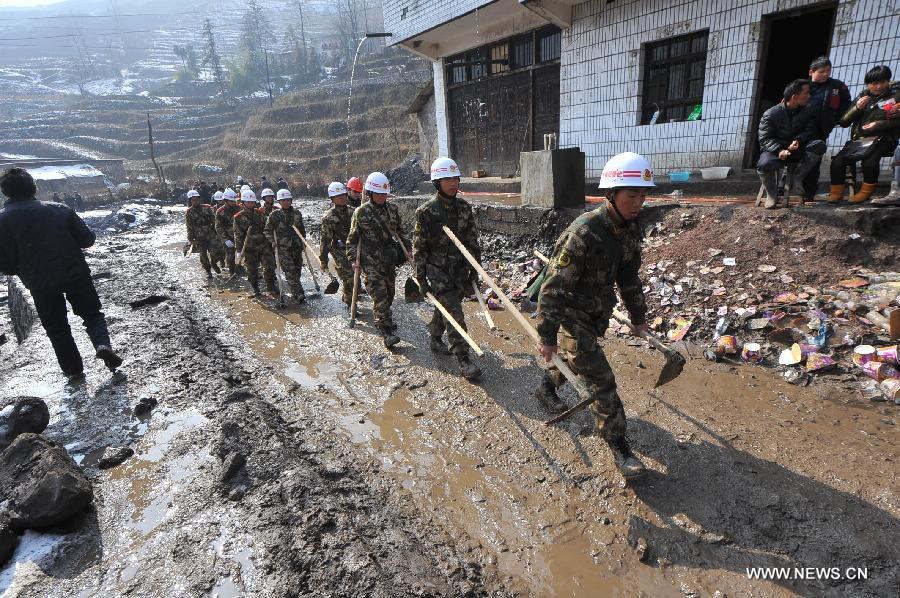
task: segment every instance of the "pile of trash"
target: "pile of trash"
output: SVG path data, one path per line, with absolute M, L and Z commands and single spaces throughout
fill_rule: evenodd
M 691 341 L 704 345 L 707 358 L 713 360 L 736 359 L 780 368 L 787 382 L 807 385 L 820 373 L 856 373 L 866 378 L 861 390 L 868 399 L 900 401 L 900 374 L 898 370 L 897 342 L 900 332 L 900 272 L 876 273 L 861 267 L 849 268 L 848 277 L 828 286 L 792 285 L 794 278 L 770 264 L 759 264 L 754 273 L 744 274 L 735 271 L 738 257 L 721 256 L 721 250 L 710 248 L 708 261 L 687 261 L 681 267 L 669 260 L 648 264 L 645 268 L 645 294 L 651 307 L 650 328 L 667 335 L 669 341 Z

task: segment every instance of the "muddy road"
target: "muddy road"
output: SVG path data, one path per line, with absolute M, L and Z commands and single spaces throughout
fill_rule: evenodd
M 67 392 L 40 328 L 22 346 L 1 345 L 4 395 L 39 395 L 52 407 L 48 436 L 60 442 L 87 467 L 96 484 L 94 506 L 70 533 L 25 534 L 11 563 L 0 571 L 0 591 L 15 596 L 171 595 L 266 596 L 404 596 L 408 595 L 663 596 L 897 595 L 899 545 L 896 406 L 869 403 L 814 387 L 792 387 L 764 368 L 709 363 L 694 355 L 679 380 L 650 392 L 662 359 L 644 348 L 611 338 L 606 347 L 622 389 L 632 445 L 652 471 L 640 482 L 625 486 L 586 412 L 551 428 L 542 423 L 549 417 L 530 395 L 541 374 L 530 346 L 507 313 L 493 312 L 500 331 L 490 334 L 471 303 L 466 308 L 470 329 L 485 351 L 483 381 L 475 386 L 456 376 L 453 358 L 432 356 L 423 322 L 430 314 L 424 305 L 394 304 L 402 342 L 397 352 L 386 352 L 372 326 L 370 301 L 363 300 L 359 325 L 350 331 L 339 296 L 313 296 L 311 279 L 303 277 L 310 297 L 305 307 L 276 310 L 271 299 L 251 299 L 241 282 L 207 281 L 195 258 L 183 259 L 181 211 L 166 225 L 105 237 L 89 253 L 93 273 L 110 272 L 98 282 L 114 341 L 127 359 L 121 374 L 113 378 L 92 363 L 84 391 Z M 747 567 L 839 567 L 842 579 L 748 580 Z M 103 446 L 126 444 L 135 448 L 135 456 L 111 470 L 97 470 L 96 458 Z M 144 397 L 159 401 L 149 416 L 135 417 L 133 407 Z M 153 294 L 166 298 L 133 311 L 128 303 Z M 868 579 L 847 579 L 845 570 L 864 567 Z M 82 349 L 87 341 L 72 321 Z

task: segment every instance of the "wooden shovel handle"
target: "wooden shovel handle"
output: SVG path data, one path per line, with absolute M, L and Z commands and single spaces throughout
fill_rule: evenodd
M 484 281 L 488 283 L 526 333 L 537 343 L 542 343 L 537 331 L 503 291 L 481 266 L 464 245 L 448 227 L 443 225 L 442 229 L 460 251 L 473 268 L 477 271 Z M 583 399 L 590 399 L 592 395 L 557 353 L 553 353 L 551 361 L 573 386 Z

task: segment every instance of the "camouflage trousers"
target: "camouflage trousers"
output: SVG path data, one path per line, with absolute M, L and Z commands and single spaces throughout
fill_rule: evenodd
M 446 330 L 451 351 L 456 354 L 467 354 L 469 349 L 468 344 L 454 327 L 446 319 L 435 306 L 432 318 L 428 326 L 431 337 L 440 338 Z M 462 307 L 463 293 L 457 289 L 438 290 L 439 287 L 434 289 L 435 298 L 439 301 L 460 325 L 463 329 L 467 330 Z
M 217 241 L 205 239 L 207 240 L 195 240 L 192 244 L 192 252 L 199 254 L 201 265 L 206 272 L 210 271 L 212 264 L 216 263 L 219 257 L 216 246 Z
M 381 333 L 390 333 L 393 329 L 392 312 L 391 308 L 395 294 L 396 268 L 391 266 L 384 269 L 364 272 L 365 287 L 373 302 L 373 313 L 376 326 Z
M 236 248 L 227 246 L 223 240 L 222 242 L 222 246 L 224 253 L 224 259 L 231 274 L 235 274 L 236 270 Z
M 628 454 L 630 453 L 626 438 L 627 423 L 623 405 L 616 391 L 616 383 L 613 371 L 602 349 L 597 343 L 598 337 L 597 333 L 574 322 L 567 322 L 560 332 L 560 355 L 586 387 L 591 396 L 598 398 L 591 404 L 590 409 L 596 420 L 600 436 L 610 445 Z M 556 367 L 551 365 L 547 370 L 547 374 L 555 388 L 560 388 L 567 380 Z
M 305 302 L 305 295 L 302 284 L 300 279 L 303 265 L 303 252 L 301 248 L 293 246 L 289 248 L 280 247 L 277 249 L 284 274 L 296 302 Z
M 341 282 L 342 290 L 342 301 L 349 305 L 352 299 L 352 293 L 354 281 L 354 273 L 352 265 L 345 254 L 340 251 L 331 254 L 338 276 Z
M 260 265 L 262 265 L 264 278 L 269 292 L 274 295 L 279 293 L 276 280 L 274 254 L 270 249 L 253 247 L 247 249 L 243 256 L 243 264 L 247 272 L 248 279 L 253 287 L 257 289 L 259 282 L 259 275 Z

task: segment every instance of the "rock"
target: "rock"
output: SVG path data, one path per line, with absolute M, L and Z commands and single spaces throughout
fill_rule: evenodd
M 246 488 L 243 486 L 237 486 L 231 490 L 227 498 L 232 501 L 239 501 L 245 496 L 246 492 Z
M 133 455 L 134 451 L 130 447 L 120 446 L 118 447 L 106 447 L 103 452 L 98 461 L 99 468 L 104 469 L 113 467 L 120 464 Z
M 228 481 L 242 469 L 246 463 L 246 457 L 242 453 L 236 452 L 231 452 L 224 458 L 220 479 L 223 483 Z
M 64 448 L 37 434 L 25 433 L 20 435 L 0 455 L 0 503 L 7 501 L 11 525 L 16 531 L 30 528 L 41 529 L 64 523 L 88 507 L 93 497 L 91 483 Z
M 134 412 L 136 416 L 141 416 L 149 414 L 158 404 L 158 402 L 155 398 L 151 397 L 141 397 L 137 404 L 134 408 Z
M 1 568 L 12 555 L 18 542 L 18 533 L 11 527 L 9 517 L 6 513 L 0 513 L 0 566 Z
M 166 295 L 158 295 L 154 294 L 128 303 L 132 309 L 137 309 L 141 307 L 158 304 L 170 299 L 170 297 Z
M 7 336 L 5 333 L 1 333 L 3 334 L 0 334 L 0 345 L 2 345 L 6 343 L 8 339 L 7 340 Z
M 639 538 L 637 542 L 636 549 L 637 554 L 640 562 L 647 564 L 650 560 L 650 551 L 647 540 L 644 538 Z
M 9 405 L 0 412 L 0 451 L 6 448 L 22 433 L 30 433 L 39 434 L 45 430 L 49 422 L 49 411 L 43 400 L 33 397 L 18 397 L 13 404 Z

